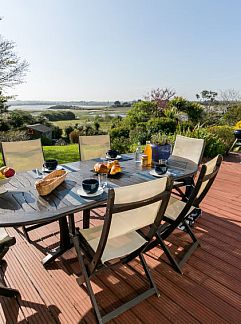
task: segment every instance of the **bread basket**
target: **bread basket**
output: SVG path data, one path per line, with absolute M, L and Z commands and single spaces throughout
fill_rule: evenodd
M 50 193 L 65 180 L 67 173 L 65 170 L 55 170 L 40 180 L 35 183 L 35 186 L 40 196 L 44 196 L 49 194 Z

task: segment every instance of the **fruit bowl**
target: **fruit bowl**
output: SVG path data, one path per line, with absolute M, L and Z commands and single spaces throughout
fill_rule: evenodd
M 7 191 L 4 186 L 6 184 L 7 184 L 14 175 L 15 173 L 14 169 L 10 168 L 6 166 L 0 168 L 0 194 L 5 193 Z
M 11 178 L 7 178 L 3 179 L 0 179 L 0 194 L 7 192 L 7 189 L 5 189 L 4 185 L 8 183 L 9 182 Z

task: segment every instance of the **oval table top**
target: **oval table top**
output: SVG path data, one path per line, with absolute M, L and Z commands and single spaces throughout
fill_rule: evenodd
M 39 196 L 35 188 L 36 174 L 33 170 L 17 174 L 4 186 L 8 191 L 0 195 L 0 227 L 14 227 L 56 220 L 69 214 L 77 212 L 85 209 L 89 209 L 99 205 L 107 200 L 107 192 L 104 192 L 101 196 L 93 198 L 85 198 L 78 195 L 77 191 L 81 184 L 83 179 L 97 176 L 92 171 L 96 161 L 91 160 L 89 161 L 82 161 L 65 164 L 63 168 L 69 172 L 65 181 L 50 194 L 44 197 Z M 149 172 L 151 168 L 143 168 L 140 164 L 135 162 L 132 155 L 123 155 L 123 161 L 119 160 L 123 170 L 121 174 L 108 178 L 108 187 L 124 186 L 156 179 Z M 168 170 L 175 181 L 176 180 L 195 175 L 198 168 L 197 164 L 189 160 L 179 157 L 171 156 L 168 161 Z

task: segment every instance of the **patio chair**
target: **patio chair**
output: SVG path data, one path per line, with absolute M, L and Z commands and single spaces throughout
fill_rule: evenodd
M 201 162 L 205 146 L 205 142 L 204 139 L 200 139 L 187 137 L 179 135 L 177 135 L 176 138 L 173 150 L 172 155 L 188 159 L 197 164 L 198 166 Z M 193 178 L 188 177 L 183 179 L 179 181 L 175 181 L 174 183 L 174 187 L 182 198 L 184 200 L 188 199 L 187 198 L 191 193 L 193 187 L 194 181 L 193 183 Z M 186 188 L 186 193 L 184 194 L 180 188 L 185 186 Z
M 81 276 L 77 280 L 80 286 L 85 283 L 97 318 L 99 323 L 104 323 L 108 321 L 134 306 L 145 299 L 154 294 L 160 295 L 144 258 L 144 254 L 158 227 L 163 217 L 170 196 L 172 185 L 172 181 L 166 177 L 165 178 L 143 183 L 109 190 L 107 204 L 107 209 L 103 225 L 86 229 L 76 230 L 76 234 L 73 238 L 82 272 Z M 149 289 L 111 312 L 102 316 L 99 309 L 93 290 L 91 286 L 90 278 L 98 273 L 118 264 L 126 264 L 137 257 L 139 257 L 150 285 Z M 146 236 L 142 235 L 137 231 L 147 225 L 151 226 Z
M 42 169 L 44 161 L 44 157 L 40 138 L 39 139 L 24 141 L 8 142 L 1 142 L 3 160 L 4 164 L 8 166 L 13 168 L 17 172 L 23 172 L 38 169 Z M 24 226 L 22 228 L 24 235 L 28 241 L 31 242 L 28 232 L 41 226 L 48 224 L 49 223 L 43 223 L 43 224 Z
M 98 158 L 105 157 L 106 153 L 110 148 L 110 139 L 109 135 L 97 135 L 93 136 L 79 136 L 79 143 L 80 157 L 81 161 L 83 161 Z
M 110 149 L 110 139 L 109 135 L 96 135 L 92 136 L 79 136 L 79 144 L 80 160 L 83 161 L 99 158 L 105 157 L 106 156 L 106 152 Z M 87 209 L 82 212 L 88 216 L 84 217 L 84 222 L 87 218 L 89 221 L 90 215 L 90 210 Z M 105 209 L 106 205 L 107 204 L 101 204 L 98 208 L 104 207 Z M 89 227 L 89 224 L 84 223 L 84 227 Z
M 196 184 L 192 193 L 187 202 L 184 202 L 173 197 L 170 198 L 168 206 L 165 213 L 164 219 L 165 223 L 159 227 L 156 235 L 156 239 L 150 247 L 153 247 L 159 244 L 161 246 L 173 267 L 177 272 L 182 273 L 182 267 L 196 249 L 200 244 L 190 227 L 188 221 L 189 216 L 195 209 L 199 209 L 199 205 L 206 195 L 214 181 L 220 168 L 223 156 L 219 155 L 213 159 L 205 164 L 202 165 Z M 185 230 L 191 238 L 192 242 L 182 257 L 178 262 L 175 257 L 174 257 L 165 243 L 164 240 L 166 240 L 181 223 L 184 226 Z
M 16 242 L 15 238 L 8 235 L 4 228 L 0 228 L 0 264 L 2 268 L 3 266 L 5 261 L 3 259 L 4 255 L 8 252 L 10 246 L 14 245 Z M 18 290 L 8 287 L 3 283 L 5 282 L 1 282 L 0 285 L 0 296 L 11 297 L 20 297 L 20 294 Z M 4 281 L 4 278 L 1 279 Z
M 42 147 L 40 138 L 33 140 L 26 141 L 8 142 L 1 142 L 2 148 L 2 152 L 4 164 L 8 166 L 13 168 L 17 172 L 22 172 L 37 169 L 43 168 L 44 159 Z

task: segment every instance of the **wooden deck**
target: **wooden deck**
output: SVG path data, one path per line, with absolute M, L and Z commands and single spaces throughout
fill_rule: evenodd
M 157 248 L 149 253 L 147 260 L 161 293 L 160 299 L 154 296 L 117 318 L 112 322 L 119 323 L 241 323 L 241 163 L 241 157 L 235 154 L 222 164 L 221 170 L 211 190 L 202 205 L 203 214 L 195 224 L 195 232 L 200 240 L 201 245 L 183 268 L 184 272 L 183 276 L 174 272 L 167 262 L 162 250 Z M 18 289 L 21 293 L 23 299 L 18 302 L 14 299 L 1 297 L 0 314 L 0 323 L 95 323 L 95 318 L 91 309 L 90 301 L 86 291 L 78 286 L 75 279 L 80 270 L 73 250 L 65 254 L 63 258 L 54 263 L 47 270 L 43 268 L 40 261 L 48 249 L 55 246 L 58 241 L 58 226 L 56 222 L 29 233 L 35 244 L 30 244 L 19 234 L 13 229 L 7 229 L 9 234 L 16 237 L 17 243 L 5 257 L 8 263 L 7 269 L 3 269 L 7 284 Z M 102 273 L 93 283 L 98 299 L 105 310 L 110 310 L 122 300 L 126 300 L 138 291 L 144 286 L 142 278 L 143 271 L 138 260 L 132 263 L 132 268 L 120 267 L 114 272 Z M 187 238 L 183 232 L 177 231 L 172 237 L 170 244 L 171 249 L 180 253 L 180 248 Z M 98 215 L 92 213 L 92 225 L 96 225 L 101 221 Z M 81 215 L 78 215 L 77 224 L 81 227 Z M 103 209 L 97 212 L 103 215 Z

